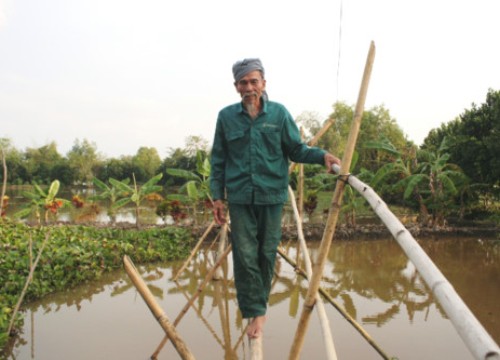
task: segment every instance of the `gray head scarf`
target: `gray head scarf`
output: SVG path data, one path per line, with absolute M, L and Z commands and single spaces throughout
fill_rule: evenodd
M 261 71 L 264 78 L 264 69 L 261 62 L 259 58 L 250 58 L 239 61 L 234 64 L 232 69 L 235 82 L 237 82 L 243 77 L 249 73 L 256 70 Z
M 237 82 L 246 75 L 251 72 L 257 70 L 261 72 L 264 79 L 264 69 L 261 60 L 257 58 L 249 58 L 237 62 L 233 65 L 232 69 L 235 82 Z M 265 90 L 261 96 L 267 101 L 268 100 L 268 96 Z

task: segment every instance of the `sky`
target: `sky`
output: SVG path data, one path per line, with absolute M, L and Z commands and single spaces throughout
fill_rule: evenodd
M 355 106 L 370 43 L 375 42 L 376 54 L 364 109 L 384 105 L 409 139 L 420 145 L 430 130 L 454 119 L 475 104 L 479 105 L 485 102 L 488 89 L 500 90 L 500 49 L 498 45 L 500 1 L 490 0 L 431 1 L 369 0 L 255 0 L 251 2 L 235 0 L 0 0 L 0 138 L 8 138 L 17 149 L 36 148 L 55 141 L 59 152 L 65 155 L 77 140 L 88 139 L 105 158 L 134 155 L 140 147 L 155 147 L 163 159 L 172 149 L 185 146 L 187 137 L 199 135 L 211 143 L 218 111 L 226 105 L 239 101 L 233 82 L 231 68 L 234 62 L 249 57 L 260 57 L 266 70 L 267 89 L 270 99 L 284 104 L 295 118 L 305 112 L 315 113 L 320 121 L 326 120 L 337 100 Z

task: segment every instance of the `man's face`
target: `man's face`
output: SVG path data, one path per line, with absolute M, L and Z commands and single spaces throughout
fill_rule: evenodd
M 242 99 L 245 104 L 256 104 L 259 100 L 264 90 L 265 90 L 266 80 L 262 78 L 261 71 L 256 70 L 249 73 L 242 78 L 237 82 L 235 82 L 235 86 L 238 93 L 241 95 Z

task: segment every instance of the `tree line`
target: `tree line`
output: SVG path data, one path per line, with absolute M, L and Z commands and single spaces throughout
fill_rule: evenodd
M 81 140 L 76 139 L 70 151 L 64 156 L 59 153 L 56 142 L 51 142 L 46 145 L 36 148 L 29 147 L 24 150 L 20 150 L 12 146 L 10 139 L 4 138 L 0 140 L 0 144 L 3 150 L 8 170 L 7 180 L 10 185 L 41 184 L 49 184 L 55 180 L 59 180 L 62 185 L 70 186 L 75 185 L 92 185 L 93 178 L 106 179 L 112 178 L 122 180 L 135 178 L 138 183 L 144 183 L 158 173 L 164 173 L 169 168 L 195 169 L 196 151 L 208 152 L 208 142 L 200 136 L 191 136 L 186 139 L 186 144 L 184 148 L 170 148 L 168 157 L 161 159 L 156 148 L 152 147 L 140 147 L 134 155 L 106 158 L 99 153 L 96 144 L 86 139 Z
M 474 104 L 454 119 L 429 132 L 422 145 L 418 146 L 409 140 L 384 106 L 376 106 L 364 112 L 354 161 L 351 172 L 373 187 L 387 203 L 409 207 L 418 212 L 422 223 L 442 224 L 452 215 L 459 218 L 498 217 L 500 188 L 500 92 L 489 89 L 484 104 L 478 105 Z M 57 151 L 57 144 L 53 142 L 38 148 L 28 148 L 22 151 L 12 147 L 8 139 L 0 139 L 8 170 L 8 183 L 12 185 L 31 184 L 49 184 L 56 179 L 65 185 L 92 184 L 94 178 L 105 180 L 112 178 L 122 180 L 134 178 L 138 183 L 144 183 L 158 174 L 167 174 L 161 180 L 161 184 L 172 184 L 182 185 L 182 177 L 169 176 L 167 169 L 179 169 L 197 172 L 197 154 L 209 155 L 210 151 L 207 140 L 200 136 L 189 136 L 184 148 L 171 148 L 167 157 L 161 159 L 156 149 L 151 147 L 141 147 L 135 155 L 104 159 L 99 153 L 95 144 L 86 140 L 76 140 L 70 151 L 64 156 Z M 323 126 L 326 121 L 334 121 L 332 125 L 319 141 L 317 145 L 341 157 L 353 117 L 354 106 L 337 101 L 329 118 L 322 121 L 316 113 L 305 112 L 296 119 L 298 125 L 303 129 L 305 140 L 313 137 Z M 307 185 L 315 191 L 335 186 L 332 177 L 326 177 L 318 166 L 306 166 Z M 353 194 L 347 203 L 355 210 L 356 200 Z

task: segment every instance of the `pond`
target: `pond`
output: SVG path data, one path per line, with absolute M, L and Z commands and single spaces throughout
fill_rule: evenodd
M 367 331 L 387 355 L 402 359 L 474 359 L 412 265 L 393 239 L 377 240 L 334 241 L 324 273 L 323 287 Z M 99 281 L 49 296 L 27 306 L 24 327 L 11 352 L 7 355 L 7 359 L 147 359 L 156 353 L 158 359 L 175 359 L 180 358 L 171 343 L 162 344 L 163 331 L 123 270 L 104 275 Z M 500 339 L 500 247 L 498 240 L 473 238 L 448 238 L 444 239 L 420 239 L 421 245 L 455 288 L 458 293 L 497 343 Z M 247 323 L 241 319 L 237 308 L 230 259 L 224 268 L 224 279 L 209 283 L 177 327 L 178 332 L 197 359 L 249 359 L 249 346 L 243 331 Z M 302 309 L 303 298 L 307 290 L 307 281 L 298 276 L 289 264 L 278 256 L 277 273 L 273 285 L 263 343 L 265 359 L 287 359 Z M 176 283 L 171 280 L 183 262 L 172 262 L 159 265 L 138 266 L 139 271 L 172 323 L 214 263 L 214 252 L 206 247 L 198 253 Z M 327 302 L 326 306 L 338 359 L 381 359 L 379 355 L 349 323 Z M 302 353 L 303 359 L 325 359 L 324 346 L 317 316 L 312 316 Z M 290 257 L 295 259 L 295 242 L 282 244 Z M 310 242 L 309 246 L 313 254 L 317 252 L 318 242 Z

